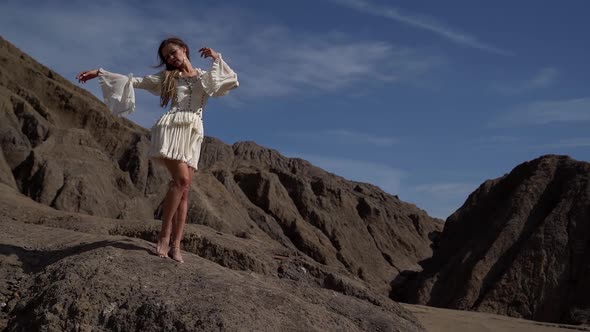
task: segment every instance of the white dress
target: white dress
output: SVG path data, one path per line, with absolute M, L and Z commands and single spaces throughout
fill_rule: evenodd
M 239 86 L 236 73 L 225 63 L 220 55 L 213 63 L 211 70 L 207 72 L 197 69 L 199 74 L 192 77 L 181 77 L 177 79 L 176 99 L 172 100 L 170 109 L 160 117 L 151 130 L 151 143 L 149 153 L 149 157 L 156 161 L 167 159 L 179 160 L 187 163 L 190 167 L 197 169 L 204 133 L 202 115 L 205 106 L 210 95 L 214 97 L 225 95 L 231 90 Z M 163 72 L 142 77 L 135 77 L 131 74 L 123 75 L 109 72 L 101 68 L 99 72 L 99 80 L 105 103 L 110 110 L 116 115 L 123 116 L 130 114 L 135 110 L 135 88 L 144 89 L 155 95 L 160 95 L 163 76 Z

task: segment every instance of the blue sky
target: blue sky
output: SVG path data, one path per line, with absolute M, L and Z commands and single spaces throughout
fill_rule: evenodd
M 564 154 L 586 162 L 590 157 L 590 121 L 589 60 L 590 2 L 585 0 L 450 1 L 315 0 L 287 1 L 49 1 L 3 0 L 0 4 L 0 35 L 44 64 L 72 81 L 80 70 L 99 67 L 115 72 L 143 75 L 155 72 L 156 49 L 162 39 L 173 35 L 181 37 L 193 48 L 193 65 L 207 70 L 211 61 L 198 58 L 196 50 L 205 46 L 218 50 L 239 75 L 241 86 L 225 97 L 210 101 L 205 116 L 205 132 L 228 143 L 248 140 L 276 150 L 289 157 L 302 157 L 325 169 L 349 179 L 372 183 L 439 218 L 447 218 L 484 180 L 502 176 L 518 164 L 545 154 Z M 148 129 L 161 113 L 155 96 L 139 91 L 137 111 L 130 118 Z M 99 97 L 98 82 L 90 82 L 85 87 Z

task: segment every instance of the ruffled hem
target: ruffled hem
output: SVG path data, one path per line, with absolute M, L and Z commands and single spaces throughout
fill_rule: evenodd
M 197 112 L 189 111 L 174 111 L 174 109 L 164 114 L 156 123 L 155 126 L 170 126 L 179 125 L 184 126 L 193 124 L 200 120 L 202 115 L 202 109 L 197 110 Z
M 192 168 L 197 169 L 201 151 L 201 146 L 204 138 L 203 131 L 203 125 L 200 117 L 193 113 L 192 115 L 196 116 L 197 121 L 193 121 L 189 124 L 179 125 L 181 124 L 162 125 L 156 124 L 151 131 L 151 144 L 149 153 L 149 157 L 160 163 L 165 159 L 178 160 L 186 163 Z M 174 114 L 169 114 L 168 120 L 172 121 L 171 119 Z M 187 119 L 192 117 L 187 115 Z
M 190 159 L 174 158 L 169 156 L 162 152 L 157 155 L 150 155 L 149 158 L 156 163 L 165 166 L 165 161 L 167 160 L 171 160 L 180 161 L 186 163 L 187 165 L 195 170 L 198 170 L 198 160 L 196 164 Z

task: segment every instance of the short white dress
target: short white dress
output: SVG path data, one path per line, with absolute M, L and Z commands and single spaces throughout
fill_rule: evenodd
M 237 75 L 223 60 L 221 55 L 213 62 L 211 70 L 205 72 L 197 68 L 198 74 L 192 77 L 186 77 L 180 76 L 177 80 L 177 88 L 176 95 L 169 110 L 161 116 L 151 129 L 151 143 L 148 157 L 160 162 L 164 159 L 180 160 L 187 163 L 191 167 L 197 170 L 204 134 L 202 115 L 209 97 L 215 97 L 225 95 L 231 90 L 239 86 Z M 124 75 L 109 72 L 100 67 L 99 74 L 99 80 L 103 95 L 105 104 L 116 115 L 125 116 L 135 111 L 135 88 L 144 89 L 155 95 L 160 95 L 164 72 L 135 78 L 132 74 Z

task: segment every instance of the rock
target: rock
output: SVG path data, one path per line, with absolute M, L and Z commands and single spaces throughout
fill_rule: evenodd
M 15 180 L 13 176 L 12 171 L 6 160 L 1 150 L 0 152 L 0 182 L 5 184 L 15 189 L 17 188 Z
M 0 259 L 5 262 L 9 259 L 15 263 L 10 271 L 0 267 L 0 282 L 15 272 L 25 273 L 26 277 L 18 285 L 19 296 L 12 294 L 10 311 L 0 313 L 0 322 L 6 322 L 6 331 L 55 330 L 63 331 L 130 330 L 153 331 L 219 331 L 252 330 L 261 331 L 296 330 L 316 331 L 325 330 L 367 331 L 424 331 L 412 315 L 392 301 L 377 304 L 309 284 L 229 269 L 190 253 L 184 253 L 185 264 L 179 265 L 151 254 L 151 245 L 144 241 L 120 236 L 98 235 L 18 222 L 0 217 Z
M 590 285 L 588 258 L 590 254 L 590 163 L 577 161 L 565 156 L 547 155 L 522 164 L 503 177 L 483 183 L 467 200 L 463 206 L 448 218 L 432 258 L 424 262 L 424 271 L 410 275 L 395 299 L 440 307 L 488 312 L 543 321 L 567 323 L 588 323 L 590 303 L 588 296 Z
M 253 142 L 244 142 L 228 145 L 214 138 L 206 137 L 202 157 L 190 191 L 188 222 L 207 226 L 220 232 L 278 245 L 309 257 L 317 263 L 343 272 L 348 278 L 361 280 L 384 296 L 391 292 L 391 281 L 403 270 L 421 270 L 417 262 L 432 255 L 431 237 L 441 229 L 441 223 L 413 205 L 406 203 L 374 186 L 349 181 L 320 169 L 301 159 L 286 158 L 274 150 L 262 147 Z M 0 144 L 5 163 L 0 159 L 0 180 L 38 202 L 59 210 L 109 218 L 149 220 L 160 217 L 162 201 L 168 187 L 169 176 L 164 168 L 147 159 L 149 132 L 125 119 L 114 117 L 97 98 L 32 59 L 4 40 L 0 38 L 0 105 L 2 109 L 0 125 Z

